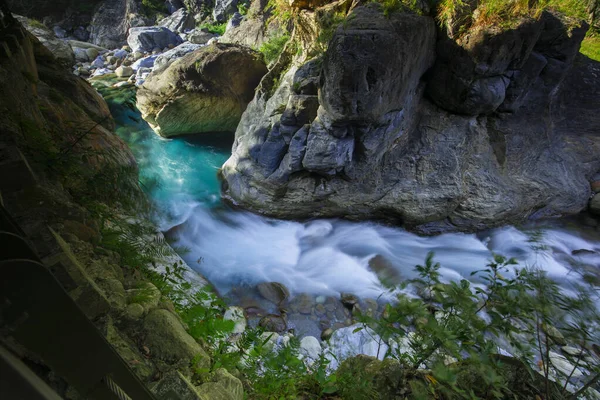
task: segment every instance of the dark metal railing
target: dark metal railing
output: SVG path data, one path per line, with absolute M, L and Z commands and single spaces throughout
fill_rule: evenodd
M 83 397 L 93 399 L 145 400 L 155 399 L 66 292 L 50 271 L 46 268 L 28 243 L 23 232 L 0 204 L 0 327 L 2 331 L 45 363 L 53 371 L 76 389 Z M 2 382 L 12 374 L 4 373 L 0 377 L 0 398 L 31 398 L 3 392 L 17 386 Z M 10 368 L 11 363 L 3 359 L 3 367 Z M 15 367 L 10 370 L 16 374 L 23 369 Z

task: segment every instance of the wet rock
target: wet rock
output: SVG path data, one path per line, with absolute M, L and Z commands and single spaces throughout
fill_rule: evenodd
M 295 298 L 293 302 L 296 307 L 298 312 L 302 314 L 309 315 L 311 314 L 313 309 L 314 301 L 313 297 L 307 294 L 301 294 Z
M 132 50 L 135 51 L 150 52 L 157 48 L 161 49 L 166 47 L 170 44 L 177 45 L 182 43 L 182 39 L 170 30 L 164 27 L 137 27 L 129 29 L 129 34 L 127 41 Z
M 261 319 L 259 322 L 259 326 L 265 329 L 266 331 L 280 333 L 287 331 L 287 323 L 284 317 L 277 315 L 273 314 L 269 314 Z
M 587 249 L 576 249 L 578 250 L 574 250 L 570 253 L 574 256 L 577 256 L 594 254 L 596 253 L 595 251 Z
M 262 296 L 273 303 L 278 304 L 282 303 L 289 298 L 290 294 L 289 290 L 283 284 L 276 282 L 264 282 L 257 285 L 257 289 Z
M 355 295 L 348 293 L 342 293 L 341 296 L 341 301 L 343 305 L 349 309 L 352 309 L 354 305 L 356 305 L 359 301 L 358 297 Z
M 242 333 L 246 330 L 247 323 L 246 319 L 244 315 L 244 309 L 240 307 L 232 306 L 228 307 L 224 315 L 223 319 L 233 321 L 235 325 L 232 333 L 237 334 Z

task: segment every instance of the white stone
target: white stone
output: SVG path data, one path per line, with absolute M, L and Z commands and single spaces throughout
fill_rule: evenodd
M 280 336 L 278 333 L 274 332 L 263 332 L 261 335 L 261 339 L 266 342 L 263 347 L 269 351 L 272 351 L 278 343 Z
M 563 351 L 563 352 L 571 356 L 579 357 L 581 354 L 581 356 L 585 356 L 586 354 L 587 353 L 580 348 L 578 348 L 570 346 L 565 346 L 560 349 Z
M 317 360 L 322 352 L 322 349 L 318 339 L 313 336 L 307 336 L 302 338 L 300 342 L 300 348 L 299 350 L 300 354 L 312 360 Z
M 238 333 L 242 333 L 245 331 L 247 324 L 246 318 L 245 317 L 243 308 L 235 306 L 230 306 L 226 311 L 224 315 L 224 320 L 229 320 L 234 321 L 235 324 L 232 333 L 236 334 Z
M 363 327 L 360 323 L 351 326 L 339 329 L 334 332 L 329 341 L 329 345 L 326 349 L 327 357 L 330 361 L 330 367 L 335 370 L 341 361 L 360 354 L 377 357 L 382 361 L 389 347 L 374 331 L 367 327 Z M 359 328 L 363 328 L 361 329 L 355 332 Z
M 572 372 L 572 378 L 578 378 L 583 376 L 583 373 L 578 369 L 563 356 L 557 353 L 550 351 L 549 354 L 550 361 L 557 371 L 567 376 L 571 375 Z

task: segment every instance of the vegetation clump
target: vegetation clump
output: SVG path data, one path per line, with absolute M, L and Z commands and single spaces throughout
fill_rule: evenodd
M 264 56 L 266 63 L 269 64 L 277 60 L 277 59 L 282 52 L 286 44 L 290 39 L 290 34 L 283 32 L 279 32 L 272 36 L 265 42 L 261 46 L 259 50 Z
M 213 34 L 222 35 L 224 34 L 226 29 L 227 23 L 218 23 L 214 22 L 216 23 L 207 23 L 201 24 L 197 26 L 198 29 L 205 30 Z

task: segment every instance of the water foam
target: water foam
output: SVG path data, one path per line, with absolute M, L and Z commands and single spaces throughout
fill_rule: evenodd
M 414 266 L 423 263 L 428 251 L 434 251 L 435 260 L 443 266 L 440 271 L 444 280 L 471 279 L 471 271 L 483 269 L 495 253 L 517 258 L 522 266 L 538 266 L 547 271 L 550 276 L 560 281 L 567 277 L 572 281 L 579 281 L 580 277 L 572 271 L 569 262 L 573 260 L 572 251 L 580 249 L 600 251 L 600 243 L 583 237 L 575 231 L 559 228 L 545 228 L 538 241 L 531 241 L 532 231 L 508 227 L 493 230 L 483 235 L 454 233 L 430 237 L 421 237 L 400 228 L 389 227 L 367 222 L 358 223 L 336 220 L 319 220 L 306 223 L 272 220 L 246 212 L 230 211 L 213 212 L 200 205 L 191 212 L 186 222 L 177 229 L 179 237 L 178 245 L 186 247 L 191 251 L 183 258 L 215 285 L 220 292 L 225 293 L 235 286 L 252 285 L 267 281 L 282 282 L 293 293 L 309 293 L 317 295 L 336 295 L 342 292 L 350 292 L 364 298 L 376 298 L 385 291 L 376 273 L 369 265 L 369 260 L 378 255 L 383 257 L 404 280 L 416 277 Z M 588 264 L 600 267 L 600 253 L 585 255 Z

